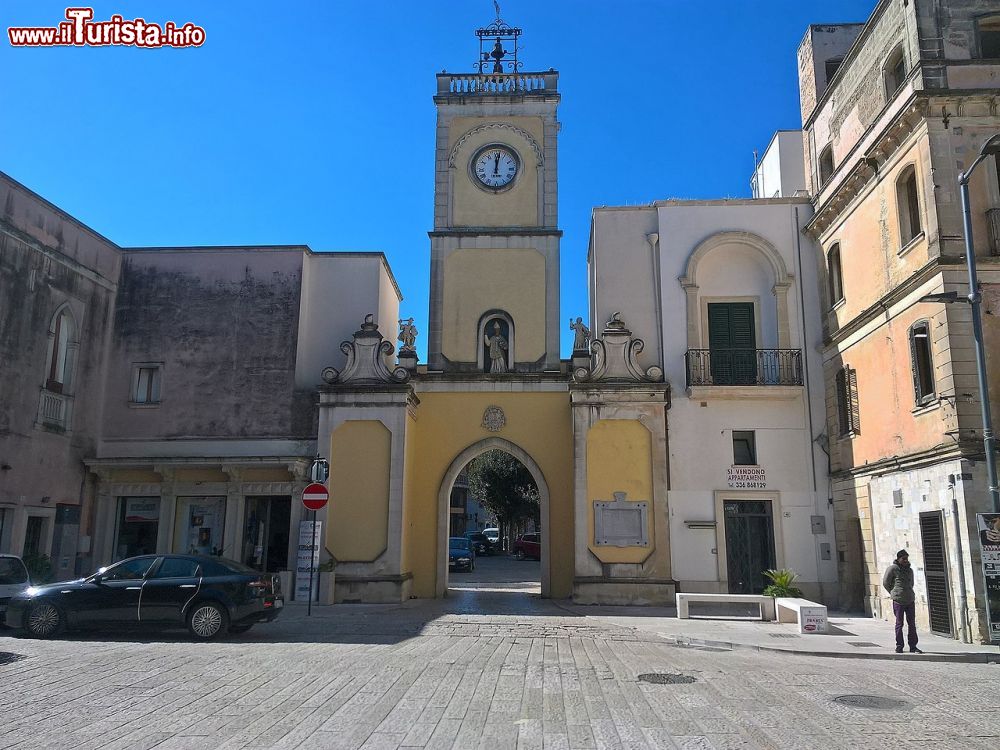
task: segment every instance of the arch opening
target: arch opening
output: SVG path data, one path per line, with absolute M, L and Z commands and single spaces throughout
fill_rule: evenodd
M 501 438 L 488 438 L 469 447 L 456 457 L 445 474 L 439 492 L 439 528 L 437 597 L 447 596 L 449 589 L 495 591 L 549 596 L 549 491 L 538 465 L 517 445 Z

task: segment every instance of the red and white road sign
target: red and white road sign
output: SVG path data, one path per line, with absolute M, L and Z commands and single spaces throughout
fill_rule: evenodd
M 327 488 L 323 484 L 314 483 L 309 485 L 304 489 L 302 497 L 302 502 L 307 509 L 316 511 L 323 508 L 328 503 L 329 495 Z

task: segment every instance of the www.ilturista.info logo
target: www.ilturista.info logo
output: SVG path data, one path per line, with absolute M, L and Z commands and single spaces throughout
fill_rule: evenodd
M 127 20 L 121 15 L 112 15 L 109 21 L 93 21 L 94 11 L 88 7 L 70 7 L 65 10 L 66 21 L 52 27 L 8 27 L 8 34 L 11 45 L 17 47 L 70 46 L 132 46 L 149 48 L 170 47 L 196 47 L 204 44 L 206 36 L 205 29 L 192 23 L 178 25 L 169 21 L 160 24 L 139 18 Z

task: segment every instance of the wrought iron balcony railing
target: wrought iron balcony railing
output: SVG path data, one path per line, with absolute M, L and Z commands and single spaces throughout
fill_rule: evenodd
M 687 386 L 798 386 L 803 384 L 802 353 L 797 349 L 695 349 L 686 351 Z

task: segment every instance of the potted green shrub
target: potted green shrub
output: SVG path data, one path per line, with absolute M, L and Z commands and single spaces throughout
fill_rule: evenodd
M 781 597 L 800 598 L 803 592 L 798 588 L 792 585 L 798 576 L 795 572 L 789 569 L 770 569 L 763 571 L 764 575 L 772 582 L 763 591 L 763 595 L 777 598 Z

